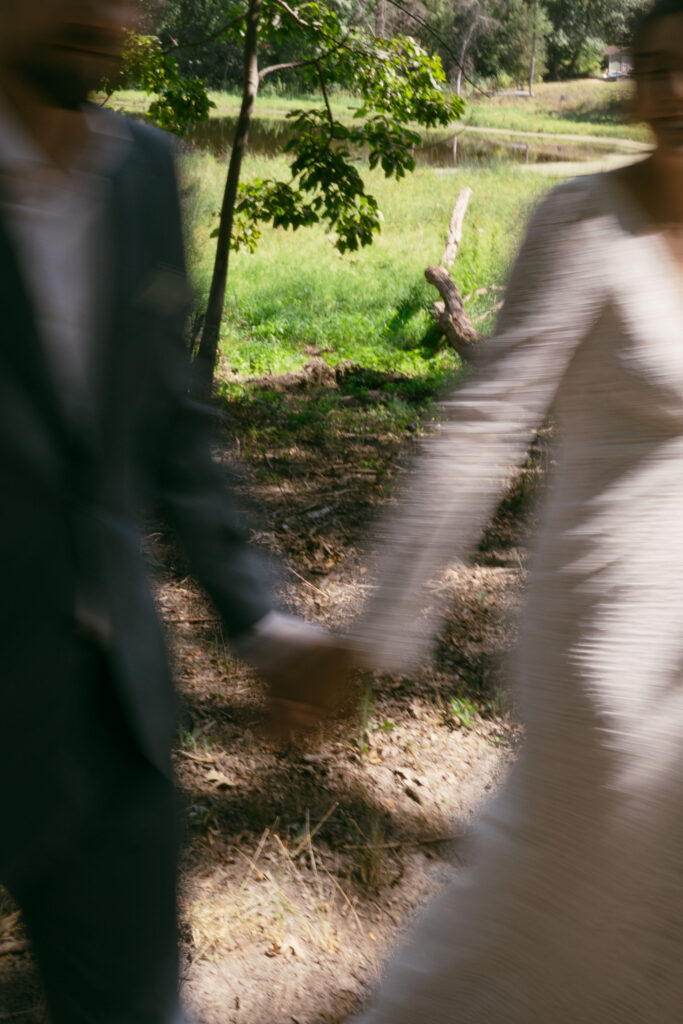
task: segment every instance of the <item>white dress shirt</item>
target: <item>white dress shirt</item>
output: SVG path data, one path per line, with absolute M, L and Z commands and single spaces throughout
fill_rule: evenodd
M 107 271 L 107 251 L 102 232 L 105 205 L 112 173 L 124 156 L 130 139 L 125 122 L 104 110 L 89 107 L 85 113 L 87 132 L 84 145 L 74 153 L 68 167 L 57 166 L 27 133 L 0 97 L 0 215 L 14 246 L 22 276 L 35 316 L 36 325 L 58 398 L 67 414 L 81 420 L 90 410 L 92 359 L 104 325 L 98 317 Z

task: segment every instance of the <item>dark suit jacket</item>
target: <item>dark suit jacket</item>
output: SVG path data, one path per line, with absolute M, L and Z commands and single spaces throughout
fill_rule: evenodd
M 174 719 L 174 700 L 161 629 L 157 621 L 141 552 L 139 514 L 146 501 L 161 499 L 185 549 L 192 569 L 214 600 L 230 636 L 247 630 L 271 608 L 270 591 L 255 553 L 247 547 L 239 519 L 211 456 L 207 414 L 188 399 L 188 357 L 184 340 L 187 289 L 177 191 L 170 144 L 161 132 L 130 122 L 133 143 L 112 181 L 107 220 L 110 266 L 107 308 L 101 311 L 106 331 L 98 356 L 91 427 L 70 427 L 51 380 L 31 307 L 9 240 L 0 226 L 0 561 L 3 571 L 0 610 L 0 776 L 12 771 L 13 752 L 41 729 L 59 729 L 60 689 L 68 685 L 68 650 L 74 639 L 76 594 L 107 619 L 112 635 L 105 647 L 111 676 L 128 720 L 145 755 L 167 770 Z

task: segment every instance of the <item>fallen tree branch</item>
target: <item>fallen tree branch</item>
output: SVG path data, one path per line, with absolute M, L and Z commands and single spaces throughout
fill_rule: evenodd
M 463 223 L 472 193 L 472 188 L 466 187 L 459 194 L 450 218 L 444 253 L 440 265 L 426 268 L 425 277 L 438 291 L 443 301 L 433 304 L 432 313 L 437 326 L 451 346 L 466 362 L 471 358 L 472 348 L 480 339 L 480 334 L 474 327 L 466 312 L 464 302 L 448 271 L 453 266 L 463 234 Z
M 463 224 L 472 192 L 471 187 L 465 187 L 460 193 L 451 214 L 444 253 L 441 260 L 441 267 L 449 269 L 453 266 L 463 234 Z
M 473 346 L 482 338 L 475 328 L 466 313 L 462 297 L 447 271 L 441 266 L 430 266 L 425 271 L 425 276 L 428 282 L 436 287 L 442 297 L 442 301 L 434 304 L 432 311 L 437 327 L 441 330 L 447 341 L 463 359 L 467 360 L 471 358 Z

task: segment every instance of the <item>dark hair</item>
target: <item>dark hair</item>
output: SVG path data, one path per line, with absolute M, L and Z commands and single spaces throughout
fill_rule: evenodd
M 643 14 L 637 23 L 634 33 L 632 47 L 633 53 L 636 57 L 642 50 L 645 37 L 651 26 L 659 19 L 670 16 L 683 14 L 683 0 L 656 0 L 652 7 Z

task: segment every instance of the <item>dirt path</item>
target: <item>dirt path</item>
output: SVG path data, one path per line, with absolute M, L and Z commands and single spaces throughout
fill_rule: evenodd
M 522 498 L 536 472 L 534 467 L 501 507 L 473 567 L 450 571 L 443 580 L 453 608 L 433 661 L 412 678 L 365 677 L 359 714 L 304 747 L 276 750 L 258 739 L 259 689 L 251 674 L 226 651 L 214 613 L 186 576 L 181 557 L 158 535 L 150 540 L 150 559 L 158 579 L 158 604 L 167 627 L 183 704 L 176 763 L 185 800 L 188 834 L 181 883 L 184 995 L 200 1024 L 318 1024 L 341 1021 L 362 1002 L 410 914 L 456 873 L 465 853 L 466 836 L 480 803 L 498 786 L 520 738 L 510 714 L 500 663 L 514 636 L 509 622 L 517 607 L 523 571 Z M 396 380 L 371 380 L 362 387 L 331 380 L 309 387 L 285 386 L 276 399 L 268 388 L 230 406 L 231 432 L 248 469 L 241 489 L 263 514 L 254 542 L 278 553 L 286 568 L 279 587 L 289 606 L 316 622 L 344 624 L 359 610 L 368 588 L 366 549 L 369 527 L 412 445 L 415 417 L 401 427 L 380 413 L 393 398 Z M 44 1020 L 29 954 L 0 956 L 0 1020 L 36 1024 Z M 0 941 L 21 938 L 20 923 L 0 893 Z M 219 459 L 233 460 L 226 442 L 216 451 Z

